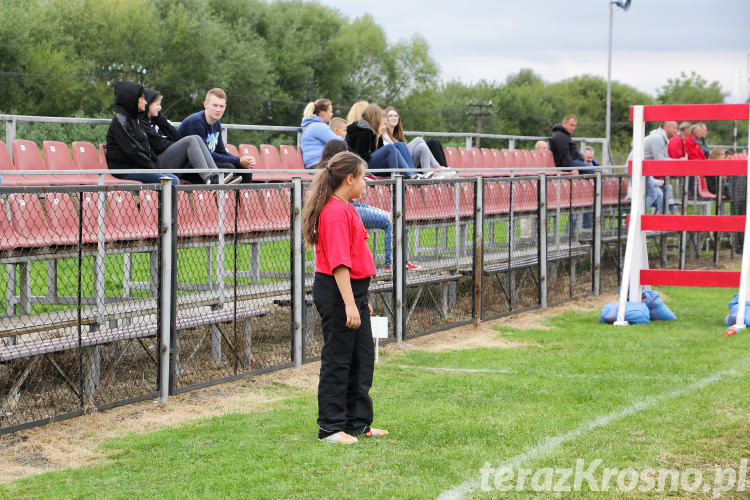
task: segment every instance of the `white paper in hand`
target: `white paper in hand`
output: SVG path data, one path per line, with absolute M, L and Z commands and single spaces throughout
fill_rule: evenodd
M 379 316 L 371 316 L 371 326 L 372 334 L 373 338 L 388 338 L 388 318 Z

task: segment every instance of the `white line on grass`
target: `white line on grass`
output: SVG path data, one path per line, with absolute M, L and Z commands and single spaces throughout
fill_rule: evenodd
M 708 385 L 716 382 L 725 376 L 737 372 L 730 370 L 715 373 L 687 386 L 656 396 L 652 396 L 619 409 L 603 416 L 584 422 L 575 429 L 554 437 L 548 437 L 536 445 L 500 464 L 493 472 L 498 473 L 503 470 L 515 468 L 529 460 L 546 456 L 565 442 L 573 440 L 598 428 L 652 407 L 663 400 L 670 399 L 700 390 Z M 447 500 L 460 499 L 479 488 L 481 477 L 477 476 L 457 486 L 440 494 L 437 500 Z M 741 364 L 747 362 L 749 358 L 745 358 Z
M 467 369 L 455 368 L 433 367 L 420 366 L 400 365 L 396 365 L 397 368 L 404 369 L 413 369 L 429 371 L 440 372 L 474 373 L 506 374 L 515 374 L 515 371 L 508 369 Z

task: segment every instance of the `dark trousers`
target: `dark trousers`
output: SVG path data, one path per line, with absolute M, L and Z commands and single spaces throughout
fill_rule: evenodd
M 432 153 L 434 157 L 438 162 L 442 166 L 447 166 L 447 162 L 442 144 L 438 139 L 432 139 L 425 141 L 428 147 Z
M 319 438 L 342 431 L 352 434 L 361 434 L 368 431 L 373 419 L 373 407 L 369 392 L 371 386 L 374 366 L 374 346 L 371 330 L 367 293 L 370 279 L 351 280 L 354 297 L 362 322 L 357 331 L 346 327 L 346 316 L 344 303 L 333 276 L 316 273 L 313 285 L 313 296 L 316 307 L 321 317 L 324 342 L 321 354 L 321 363 L 318 393 L 318 412 Z

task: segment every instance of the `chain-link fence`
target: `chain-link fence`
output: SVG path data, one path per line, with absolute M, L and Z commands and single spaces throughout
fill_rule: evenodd
M 322 342 L 320 322 L 311 294 L 314 271 L 314 250 L 304 246 L 301 235 L 301 213 L 308 184 L 297 179 L 288 183 L 225 185 L 132 185 L 44 188 L 0 188 L 0 252 L 3 313 L 0 317 L 0 433 L 145 398 L 153 398 L 319 359 Z M 370 287 L 370 300 L 376 315 L 389 317 L 390 342 L 608 290 L 619 286 L 629 207 L 627 176 L 598 174 L 594 176 L 560 175 L 457 177 L 422 180 L 387 179 L 370 182 L 356 207 L 366 226 L 377 270 Z M 712 234 L 704 233 L 698 261 L 689 257 L 691 240 L 683 232 L 650 235 L 651 264 L 673 267 L 714 264 Z M 699 200 L 689 198 L 679 209 L 690 213 L 701 208 Z M 726 241 L 720 259 L 730 251 Z

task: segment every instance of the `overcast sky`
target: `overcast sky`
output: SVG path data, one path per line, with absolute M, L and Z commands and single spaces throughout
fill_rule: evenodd
M 483 79 L 500 82 L 522 68 L 530 68 L 550 83 L 585 73 L 606 77 L 609 10 L 609 0 L 381 0 L 373 2 L 361 2 L 349 0 L 318 0 L 322 4 L 335 8 L 351 19 L 369 13 L 385 31 L 389 41 L 393 42 L 419 33 L 428 40 L 433 58 L 440 64 L 442 79 L 472 83 Z M 612 78 L 654 95 L 669 78 L 679 77 L 681 71 L 695 71 L 709 81 L 718 80 L 725 91 L 731 94 L 737 91 L 743 100 L 747 98 L 748 88 L 747 64 L 750 51 L 750 0 L 633 0 L 629 11 L 614 7 Z

